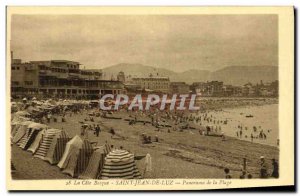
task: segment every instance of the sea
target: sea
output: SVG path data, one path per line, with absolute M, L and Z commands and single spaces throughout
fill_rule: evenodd
M 253 106 L 234 108 L 230 108 L 219 111 L 213 111 L 207 112 L 207 116 L 212 118 L 212 120 L 215 120 L 215 123 L 211 122 L 210 121 L 208 125 L 213 126 L 221 126 L 221 132 L 228 136 L 234 137 L 238 139 L 244 140 L 251 141 L 251 133 L 254 137 L 253 142 L 258 143 L 274 146 L 278 146 L 279 132 L 279 120 L 278 116 L 279 106 L 278 104 L 268 104 L 270 105 Z M 258 136 L 261 131 L 266 135 L 266 139 L 260 139 Z M 217 124 L 216 121 L 227 121 L 227 124 L 221 123 Z M 242 137 L 239 133 L 242 128 Z M 254 127 L 256 127 L 256 132 L 254 132 Z M 202 124 L 207 125 L 207 122 Z

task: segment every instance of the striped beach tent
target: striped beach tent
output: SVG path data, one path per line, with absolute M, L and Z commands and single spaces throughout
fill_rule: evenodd
M 47 125 L 38 123 L 32 123 L 30 124 L 29 124 L 25 133 L 23 136 L 17 143 L 18 146 L 25 150 L 33 143 L 35 139 L 39 132 L 48 127 Z
M 106 156 L 111 150 L 109 145 L 107 144 L 104 145 L 100 147 L 95 147 L 95 149 L 89 161 L 88 165 L 85 170 L 79 177 L 81 179 L 97 179 L 98 175 L 99 176 L 104 164 L 104 161 Z
M 21 123 L 20 124 L 17 130 L 16 129 L 16 133 L 14 134 L 12 142 L 15 143 L 16 143 L 25 135 L 27 128 L 29 125 L 30 124 L 35 122 L 29 121 L 25 121 Z
M 39 158 L 43 160 L 49 161 L 52 164 L 56 164 L 60 159 L 65 149 L 66 144 L 69 140 L 69 138 L 65 132 L 65 131 L 57 129 L 46 129 L 40 136 L 38 135 L 35 142 L 29 147 L 30 151 L 34 152 L 35 150 L 34 156 Z
M 59 162 L 63 155 L 64 151 L 66 147 L 66 145 L 70 139 L 70 138 L 65 131 L 61 130 L 63 131 L 58 132 L 53 139 L 48 151 L 46 155 L 44 160 L 48 161 L 51 164 L 56 164 Z
M 14 120 L 16 121 L 12 121 L 11 124 L 11 137 L 14 137 L 17 131 L 21 125 L 21 123 L 24 121 L 20 121 Z
M 86 139 L 82 139 L 77 135 L 76 134 L 67 144 L 64 153 L 60 161 L 57 166 L 62 169 L 62 172 L 68 174 L 73 177 L 78 177 L 86 168 L 88 164 L 90 158 L 93 152 L 93 148 L 89 141 Z
M 27 150 L 28 151 L 32 152 L 34 154 L 36 152 L 40 145 L 42 141 L 43 135 L 45 134 L 46 130 L 43 130 L 39 132 L 36 137 L 34 141 Z
M 21 123 L 26 121 L 30 121 L 30 119 L 25 117 L 19 116 L 15 116 L 15 114 L 12 118 L 11 123 L 11 135 L 14 136 L 18 128 L 21 124 Z
M 139 171 L 136 165 L 136 163 L 134 159 L 134 155 L 125 150 L 121 150 L 117 149 L 112 151 L 106 156 L 104 165 L 101 172 L 101 175 L 98 176 L 98 179 L 112 179 L 110 178 L 119 179 L 134 179 L 141 178 L 140 172 Z

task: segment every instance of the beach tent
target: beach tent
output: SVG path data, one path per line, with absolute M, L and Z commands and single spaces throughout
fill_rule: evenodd
M 13 114 L 12 117 L 12 118 L 11 122 L 14 123 L 19 123 L 25 121 L 30 121 L 30 118 L 26 117 Z
M 96 147 L 96 150 L 94 150 L 93 154 L 92 154 L 90 159 L 88 165 L 85 170 L 79 177 L 81 179 L 97 179 L 98 175 L 99 176 L 104 164 L 104 161 L 106 156 L 111 150 L 110 146 L 107 144 L 104 145 L 100 147 Z
M 48 161 L 51 164 L 57 164 L 60 160 L 63 155 L 64 151 L 66 147 L 66 145 L 70 139 L 70 138 L 65 131 L 59 131 L 61 132 L 57 132 L 57 133 L 53 139 L 48 151 L 46 155 L 44 160 Z
M 15 113 L 15 115 L 20 116 L 26 117 L 30 116 L 30 113 L 26 111 L 22 110 L 24 111 L 19 111 Z
M 11 112 L 14 113 L 12 112 L 16 112 L 20 109 L 19 108 L 16 102 L 11 102 Z
M 112 151 L 106 156 L 104 165 L 101 172 L 101 175 L 99 175 L 98 179 L 109 179 L 113 178 L 118 179 L 132 179 L 141 178 L 140 172 L 139 171 L 136 165 L 136 163 L 134 159 L 134 155 L 125 150 L 121 150 L 117 149 Z
M 93 150 L 92 146 L 89 141 L 85 139 L 82 139 L 77 135 L 67 143 L 63 156 L 57 166 L 62 169 L 62 172 L 68 174 L 73 177 L 76 177 L 80 175 L 86 168 L 88 164 L 90 158 L 93 152 Z
M 27 150 L 28 151 L 32 152 L 34 154 L 36 152 L 40 145 L 42 140 L 43 135 L 44 135 L 46 131 L 45 129 L 41 131 L 37 134 L 37 135 L 34 141 Z
M 54 164 L 58 163 L 62 156 L 65 149 L 66 145 L 70 138 L 69 137 L 66 133 L 65 131 L 57 129 L 48 129 L 43 132 L 39 135 L 37 136 L 36 141 L 32 144 L 28 150 L 34 153 L 34 157 L 37 157 L 43 160 L 47 161 L 52 164 Z
M 14 137 L 14 136 L 21 125 L 21 123 L 24 121 L 19 121 L 15 120 L 11 122 L 11 136 Z
M 29 121 L 23 121 L 25 122 L 21 122 L 18 128 L 19 129 L 16 129 L 14 134 L 12 142 L 15 143 L 16 143 L 25 135 L 27 128 L 29 125 L 30 124 L 35 122 Z
M 17 145 L 23 149 L 25 149 L 26 150 L 34 141 L 36 137 L 40 131 L 47 128 L 48 126 L 44 124 L 36 123 L 33 123 L 29 124 L 25 133 L 21 139 L 17 142 Z

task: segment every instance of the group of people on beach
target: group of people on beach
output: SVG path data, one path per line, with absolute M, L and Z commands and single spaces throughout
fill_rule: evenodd
M 84 125 L 81 126 L 81 135 L 85 137 L 86 138 L 88 138 L 88 131 L 93 131 L 94 133 L 95 136 L 96 134 L 96 137 L 99 137 L 99 133 L 101 132 L 101 129 L 99 124 L 89 125 L 84 124 Z
M 267 136 L 266 132 L 264 132 L 263 128 L 262 130 L 260 126 L 257 128 L 256 126 L 253 126 L 253 128 L 250 135 L 251 141 L 252 143 L 255 139 L 266 140 L 267 140 Z M 236 137 L 239 138 L 243 138 L 243 133 L 244 129 L 246 131 L 249 129 L 245 126 L 244 128 L 242 125 L 238 125 L 238 130 L 236 132 Z M 246 134 L 244 134 L 244 137 L 246 138 L 249 136 Z M 267 133 L 269 133 L 273 130 L 267 130 Z M 258 128 L 261 130 L 258 131 Z
M 278 163 L 274 157 L 272 160 L 272 171 L 273 172 L 269 173 L 268 165 L 267 164 L 264 156 L 261 156 L 258 164 L 259 166 L 259 172 L 258 170 L 259 175 L 258 177 L 262 179 L 271 178 L 279 178 L 279 167 Z M 252 179 L 253 177 L 253 175 L 248 171 L 244 168 L 241 172 L 241 175 L 238 177 L 241 179 Z M 225 176 L 226 179 L 230 179 L 233 178 L 230 172 L 230 170 L 229 168 L 225 168 L 224 170 Z

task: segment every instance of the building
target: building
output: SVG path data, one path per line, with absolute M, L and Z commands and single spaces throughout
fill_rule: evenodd
M 223 90 L 223 82 L 217 81 L 210 81 L 212 82 L 208 82 L 208 86 L 207 89 L 208 95 L 213 96 L 222 96 Z
M 26 96 L 30 95 L 46 97 L 91 98 L 97 98 L 104 94 L 110 93 L 111 94 L 119 94 L 124 93 L 125 89 L 123 83 L 119 81 L 104 80 L 102 77 L 102 70 L 86 70 L 80 69 L 80 65 L 78 62 L 63 60 L 53 60 L 49 61 L 31 61 L 27 63 L 23 63 L 20 61 L 12 61 L 11 70 L 11 90 L 12 96 Z
M 206 82 L 195 82 L 190 86 L 190 90 L 194 93 L 201 95 L 205 95 L 207 90 L 207 86 L 208 86 Z
M 130 83 L 126 83 L 125 86 L 126 91 L 128 95 L 134 95 L 138 93 L 141 94 L 143 93 L 143 90 L 140 85 Z
M 198 82 L 194 83 L 191 85 L 191 89 L 194 93 L 201 94 L 203 96 L 222 96 L 223 94 L 223 82 L 217 81 L 212 81 L 208 82 Z
M 260 84 L 257 84 L 255 87 L 256 94 L 259 96 L 268 97 L 278 97 L 279 94 L 278 93 L 279 84 L 278 80 L 275 81 L 267 83 L 264 84 L 261 80 Z
M 270 91 L 272 91 L 272 96 L 278 97 L 279 95 L 279 82 L 280 81 L 276 80 L 272 82 L 271 82 L 269 86 Z
M 242 95 L 245 96 L 249 96 L 251 97 L 256 95 L 256 91 L 252 84 L 250 82 L 246 84 L 245 84 L 242 89 Z
M 147 91 L 152 91 L 156 92 L 169 93 L 170 91 L 170 81 L 168 77 L 154 77 L 151 75 L 148 77 L 135 77 L 131 79 L 132 84 L 138 85 L 143 89 Z
M 170 90 L 172 94 L 189 94 L 190 92 L 190 86 L 184 82 L 171 82 L 170 85 Z
M 243 88 L 240 86 L 233 86 L 233 96 L 235 97 L 239 97 L 243 96 L 242 91 Z
M 234 94 L 234 87 L 231 85 L 224 85 L 223 88 L 223 94 L 222 92 L 223 96 L 233 96 Z
M 120 71 L 117 76 L 117 80 L 123 83 L 125 83 L 125 75 L 123 71 Z

